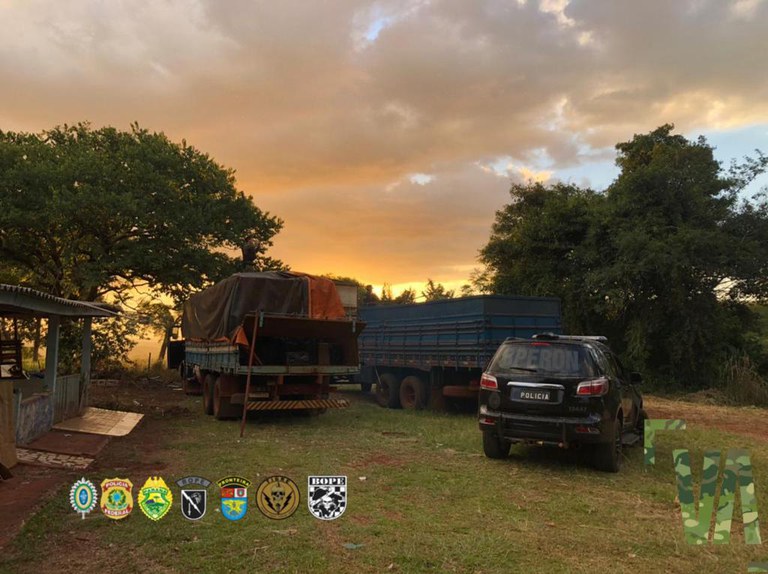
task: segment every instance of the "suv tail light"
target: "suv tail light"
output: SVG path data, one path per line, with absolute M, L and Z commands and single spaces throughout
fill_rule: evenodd
M 608 380 L 605 378 L 596 379 L 582 382 L 578 384 L 576 394 L 579 396 L 601 396 L 607 394 L 609 386 Z
M 484 373 L 481 378 L 480 383 L 480 387 L 484 389 L 493 390 L 498 390 L 498 384 L 497 380 L 494 376 Z

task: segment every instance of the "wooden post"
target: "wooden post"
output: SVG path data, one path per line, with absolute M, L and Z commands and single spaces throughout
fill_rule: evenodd
M 81 412 L 87 406 L 90 388 L 91 372 L 92 333 L 92 317 L 84 317 L 83 322 L 82 349 L 81 362 L 81 377 L 80 400 L 79 411 Z

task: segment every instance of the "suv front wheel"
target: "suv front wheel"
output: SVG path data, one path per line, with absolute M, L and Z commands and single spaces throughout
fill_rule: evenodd
M 608 434 L 608 441 L 596 446 L 594 454 L 594 462 L 597 469 L 602 471 L 615 473 L 619 472 L 622 458 L 622 424 L 618 417 L 614 421 L 611 431 Z
M 483 450 L 486 457 L 494 459 L 503 459 L 508 457 L 511 444 L 510 442 L 500 438 L 493 432 L 487 431 L 483 431 Z

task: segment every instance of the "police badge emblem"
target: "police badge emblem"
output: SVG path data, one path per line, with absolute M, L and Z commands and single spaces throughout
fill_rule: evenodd
M 256 498 L 257 506 L 262 513 L 269 518 L 277 520 L 288 518 L 295 512 L 299 505 L 300 501 L 300 493 L 296 483 L 289 478 L 284 476 L 273 476 L 264 480 L 260 485 L 256 494 Z
M 322 520 L 333 520 L 339 517 L 345 512 L 347 503 L 347 476 L 308 476 L 308 505 L 310 513 L 315 517 Z
M 190 520 L 199 520 L 206 514 L 207 500 L 207 489 L 211 482 L 203 478 L 194 476 L 190 476 L 176 481 L 176 483 L 181 489 L 181 508 L 183 516 Z M 197 488 L 187 488 L 189 487 L 199 487 Z
M 248 502 L 247 495 L 247 488 L 252 483 L 244 478 L 236 476 L 230 476 L 217 481 L 217 485 L 221 488 L 221 510 L 223 515 L 228 519 L 234 521 L 241 519 L 246 514 Z
M 76 512 L 81 514 L 83 520 L 86 514 L 91 512 L 95 507 L 97 503 L 97 491 L 95 486 L 92 482 L 87 480 L 83 477 L 75 482 L 71 488 L 69 497 L 71 506 Z
M 100 483 L 102 491 L 100 502 L 100 507 L 103 513 L 109 518 L 117 520 L 127 517 L 133 509 L 134 502 L 131 491 L 133 486 L 131 481 L 127 479 L 113 478 L 115 479 L 106 479 Z
M 145 516 L 155 521 L 159 520 L 166 515 L 172 505 L 173 499 L 172 493 L 164 481 L 161 477 L 149 477 L 139 492 L 138 497 L 138 504 Z

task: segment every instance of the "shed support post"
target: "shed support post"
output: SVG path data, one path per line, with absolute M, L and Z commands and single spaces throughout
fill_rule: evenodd
M 81 364 L 81 375 L 80 398 L 79 408 L 81 412 L 87 406 L 90 388 L 91 374 L 92 329 L 92 317 L 84 317 L 83 322 L 82 349 Z
M 48 318 L 48 331 L 46 339 L 45 380 L 48 392 L 50 392 L 52 397 L 55 397 L 58 359 L 60 320 L 60 316 L 53 315 Z M 55 400 L 52 400 L 53 409 L 55 409 Z

